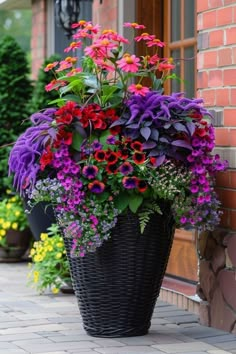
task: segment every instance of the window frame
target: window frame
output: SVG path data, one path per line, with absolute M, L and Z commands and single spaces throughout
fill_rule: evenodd
M 196 27 L 197 29 L 196 2 L 195 0 L 194 15 L 194 37 L 184 38 L 184 21 L 181 21 L 180 28 L 180 40 L 172 42 L 171 39 L 171 0 L 163 0 L 164 6 L 164 42 L 166 43 L 166 47 L 164 49 L 164 57 L 168 58 L 171 57 L 171 51 L 176 50 L 180 50 L 180 61 L 179 60 L 180 68 L 180 79 L 181 77 L 180 86 L 180 91 L 183 92 L 185 91 L 184 84 L 184 76 L 185 60 L 181 58 L 184 58 L 184 49 L 190 47 L 194 47 L 194 60 L 195 58 L 194 67 L 194 90 L 195 96 L 197 89 L 197 62 L 196 64 L 197 56 L 197 32 Z M 184 17 L 184 2 L 190 0 L 180 0 L 180 18 L 183 19 Z M 165 84 L 165 92 L 170 94 L 171 90 L 171 83 L 169 79 Z

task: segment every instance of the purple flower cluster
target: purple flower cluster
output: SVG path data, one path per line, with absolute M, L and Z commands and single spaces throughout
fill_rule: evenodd
M 32 115 L 31 120 L 34 126 L 28 128 L 17 140 L 10 154 L 9 161 L 9 173 L 14 173 L 14 187 L 23 195 L 25 188 L 31 189 L 35 184 L 40 167 L 37 162 L 45 148 L 49 143 L 55 139 L 56 133 L 55 129 L 51 125 L 56 109 L 52 108 Z

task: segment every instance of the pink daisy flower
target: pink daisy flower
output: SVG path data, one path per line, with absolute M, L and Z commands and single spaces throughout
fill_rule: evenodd
M 47 65 L 44 69 L 45 72 L 47 72 L 51 70 L 56 66 L 57 66 L 59 62 L 58 61 L 51 63 L 47 64 Z
M 127 27 L 137 29 L 143 29 L 146 27 L 143 25 L 139 25 L 138 23 L 132 22 L 134 23 L 127 22 L 125 24 L 124 22 L 124 27 Z
M 123 58 L 117 61 L 118 67 L 122 70 L 126 72 L 136 72 L 138 71 L 138 67 L 142 64 L 139 64 L 140 59 L 138 58 L 134 55 L 125 55 Z
M 152 39 L 152 40 L 147 42 L 147 47 L 154 47 L 152 46 L 164 47 L 165 45 L 165 43 L 156 38 Z
M 141 35 L 134 38 L 134 40 L 138 42 L 142 40 L 146 41 L 150 41 L 154 39 L 155 37 L 155 35 L 151 35 L 147 33 L 142 33 Z
M 142 84 L 133 84 L 128 87 L 128 91 L 132 93 L 144 96 L 149 92 L 149 88 L 141 85 Z

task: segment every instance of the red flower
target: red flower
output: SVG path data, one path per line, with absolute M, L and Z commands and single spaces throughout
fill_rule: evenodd
M 106 160 L 109 164 L 113 164 L 117 162 L 118 161 L 118 157 L 117 153 L 113 152 L 108 152 L 110 153 L 106 154 Z
M 121 131 L 121 126 L 114 126 L 116 127 L 109 128 L 111 134 L 114 135 L 118 135 Z
M 127 159 L 129 156 L 129 150 L 125 148 L 121 150 L 120 150 L 119 154 L 121 159 Z
M 51 150 L 50 146 L 47 146 L 46 151 L 44 151 L 40 158 L 40 169 L 43 171 L 47 165 L 51 163 L 53 158 L 53 154 Z
M 97 150 L 94 154 L 94 158 L 99 162 L 104 161 L 106 156 L 106 152 L 103 150 Z
M 145 161 L 146 157 L 145 154 L 144 154 L 140 152 L 135 152 L 133 156 L 133 159 L 136 164 L 141 164 Z
M 131 148 L 134 150 L 139 152 L 143 150 L 143 146 L 141 142 L 137 141 L 133 141 L 135 142 L 131 143 Z
M 57 148 L 60 146 L 62 141 L 67 145 L 71 145 L 72 143 L 72 132 L 65 131 L 62 127 L 60 130 L 59 128 L 57 135 L 56 134 L 56 139 L 54 143 L 54 147 Z
M 108 164 L 106 167 L 106 172 L 109 174 L 116 174 L 118 170 L 117 167 L 118 166 L 114 163 L 115 164 Z
M 138 180 L 137 185 L 137 189 L 138 187 L 139 192 L 144 192 L 146 191 L 148 187 L 146 182 L 143 180 Z
M 64 106 L 60 108 L 55 112 L 56 118 L 57 123 L 60 123 L 68 125 L 71 124 L 72 121 L 74 117 L 76 117 L 80 116 L 81 113 L 79 107 L 78 109 L 75 102 L 68 101 Z

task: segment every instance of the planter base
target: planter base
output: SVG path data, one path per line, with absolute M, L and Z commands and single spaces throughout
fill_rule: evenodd
M 151 324 L 151 319 L 157 298 L 159 294 L 173 240 L 174 230 L 174 223 L 169 207 L 162 207 L 162 215 L 154 214 L 145 229 L 144 234 L 140 234 L 140 227 L 137 215 L 131 213 L 119 216 L 118 221 L 112 232 L 112 237 L 93 253 L 86 254 L 84 258 L 74 258 L 70 257 L 71 240 L 64 239 L 70 266 L 72 282 L 82 318 L 85 331 L 91 336 L 111 338 L 120 337 L 141 336 L 147 334 Z

